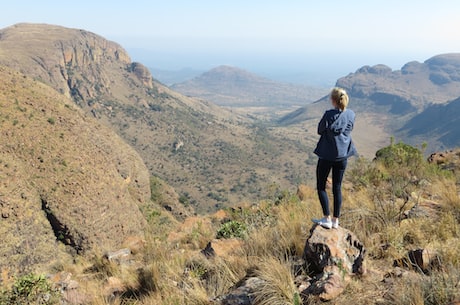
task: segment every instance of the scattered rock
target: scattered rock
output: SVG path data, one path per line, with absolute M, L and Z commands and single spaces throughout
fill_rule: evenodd
M 216 256 L 227 258 L 233 254 L 237 251 L 241 249 L 243 242 L 236 238 L 232 238 L 228 239 L 215 239 L 209 242 L 205 248 L 200 252 L 207 257 L 211 257 Z
M 216 255 L 215 251 L 212 246 L 211 242 L 209 242 L 205 248 L 201 252 L 204 256 L 208 258 L 213 257 L 217 256 Z
M 128 248 L 124 248 L 119 250 L 111 252 L 108 252 L 103 256 L 111 262 L 117 263 L 119 265 L 125 264 L 129 264 L 132 260 L 131 250 Z
M 129 236 L 123 243 L 124 247 L 129 248 L 132 254 L 136 254 L 140 252 L 145 246 L 145 240 L 142 238 L 138 236 Z
M 205 217 L 193 216 L 191 217 L 187 217 L 183 222 L 176 230 L 171 232 L 168 236 L 168 242 L 172 244 L 187 243 L 189 242 L 190 234 L 192 234 L 193 230 L 200 227 L 202 231 L 212 231 L 212 226 L 211 221 Z
M 111 300 L 115 300 L 116 298 L 117 297 L 121 295 L 126 291 L 126 287 L 120 279 L 116 277 L 108 277 L 107 280 L 106 284 L 105 284 L 103 289 L 104 295 L 109 301 Z
M 52 284 L 53 288 L 58 290 L 62 296 L 62 304 L 69 305 L 80 305 L 87 304 L 91 303 L 90 297 L 84 293 L 79 290 L 79 283 L 72 279 L 72 274 L 68 272 L 63 271 L 53 275 L 49 278 Z
M 421 199 L 418 203 L 414 205 L 411 209 L 405 212 L 404 211 L 404 216 L 408 218 L 428 217 L 434 219 L 438 217 L 440 211 L 441 211 L 442 207 L 439 203 L 434 201 L 425 199 Z
M 222 210 L 219 210 L 212 215 L 211 218 L 216 221 L 222 223 L 226 222 L 229 218 L 229 213 L 227 211 L 220 209 Z
M 262 288 L 266 284 L 265 281 L 257 277 L 247 277 L 235 285 L 233 289 L 227 294 L 223 296 L 217 298 L 213 300 L 213 304 L 226 305 L 254 305 L 254 293 Z
M 446 170 L 450 170 L 455 172 L 460 170 L 460 149 L 454 149 L 456 150 L 452 150 L 441 152 L 432 153 L 428 158 L 428 162 L 433 163 L 434 163 L 439 166 L 443 169 Z
M 431 249 L 426 248 L 424 249 L 419 249 L 411 250 L 408 252 L 406 257 L 401 258 L 394 261 L 393 265 L 396 267 L 410 268 L 416 271 L 420 271 L 426 274 L 430 272 L 434 268 L 440 268 L 440 260 L 437 252 Z

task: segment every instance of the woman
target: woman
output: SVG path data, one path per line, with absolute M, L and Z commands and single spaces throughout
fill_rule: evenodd
M 347 109 L 349 98 L 345 90 L 337 87 L 332 89 L 330 97 L 333 109 L 327 110 L 324 114 L 318 125 L 318 133 L 320 136 L 317 146 L 314 152 L 319 158 L 316 171 L 318 196 L 322 207 L 324 217 L 320 219 L 313 219 L 314 222 L 326 228 L 338 228 L 339 224 L 339 219 L 342 202 L 341 186 L 347 163 L 347 158 L 358 153 L 352 141 L 351 134 L 355 119 L 355 114 L 352 110 Z M 332 186 L 334 210 L 333 211 L 333 217 L 331 218 L 329 206 L 329 201 L 326 189 L 326 181 L 332 168 Z

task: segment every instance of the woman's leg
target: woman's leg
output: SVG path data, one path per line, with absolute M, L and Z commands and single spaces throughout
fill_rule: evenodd
M 333 214 L 334 218 L 339 218 L 342 204 L 342 194 L 341 190 L 342 182 L 347 164 L 347 159 L 344 160 L 333 163 L 335 164 L 332 167 L 332 185 L 333 197 L 334 209 Z
M 327 178 L 330 172 L 332 166 L 332 162 L 323 159 L 319 159 L 317 165 L 316 173 L 317 183 L 317 190 L 319 201 L 320 201 L 324 216 L 330 216 L 329 202 L 327 194 L 326 189 Z

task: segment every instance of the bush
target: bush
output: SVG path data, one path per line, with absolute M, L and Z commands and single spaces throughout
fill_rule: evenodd
M 382 162 L 388 169 L 393 169 L 401 167 L 405 167 L 411 171 L 412 175 L 423 164 L 424 160 L 422 152 L 418 149 L 402 142 L 399 143 L 388 146 L 377 151 L 376 154 L 375 160 Z
M 0 303 L 3 304 L 17 305 L 34 304 L 43 304 L 50 305 L 59 303 L 59 295 L 58 291 L 53 289 L 47 278 L 43 275 L 28 274 L 30 275 L 25 275 L 17 279 L 13 285 L 11 290 L 1 292 L 0 297 Z
M 163 183 L 161 179 L 157 177 L 152 176 L 150 179 L 151 201 L 157 202 L 161 201 L 162 197 L 162 194 L 164 190 L 163 185 Z
M 247 229 L 246 225 L 237 221 L 232 220 L 225 223 L 221 225 L 221 226 L 217 232 L 217 236 L 215 236 L 219 239 L 224 238 L 226 239 L 231 238 L 245 238 L 247 234 Z

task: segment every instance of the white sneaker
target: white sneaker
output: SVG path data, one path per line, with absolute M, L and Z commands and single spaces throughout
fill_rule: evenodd
M 335 218 L 337 219 L 332 219 L 332 228 L 337 229 L 339 226 L 339 219 Z
M 320 219 L 313 219 L 312 221 L 317 224 L 325 228 L 330 229 L 332 228 L 332 222 L 330 218 L 324 217 Z

